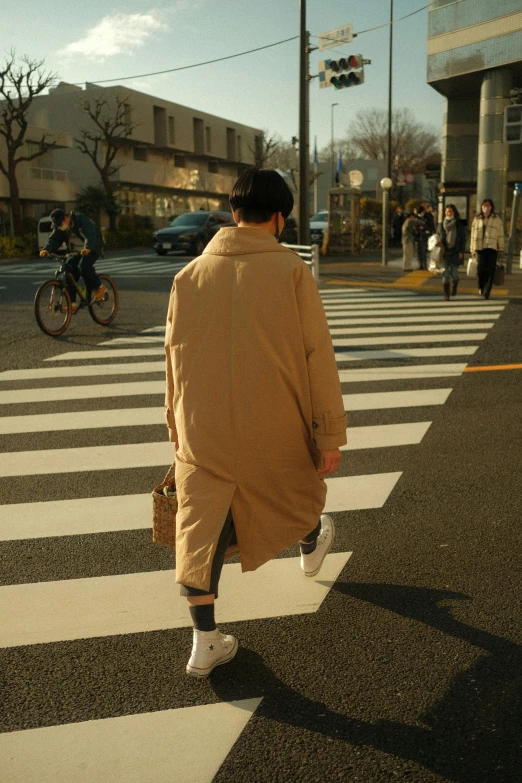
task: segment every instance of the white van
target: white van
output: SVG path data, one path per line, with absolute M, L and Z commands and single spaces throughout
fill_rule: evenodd
M 51 216 L 43 216 L 38 223 L 38 246 L 40 250 L 45 246 L 53 229 L 52 226 Z

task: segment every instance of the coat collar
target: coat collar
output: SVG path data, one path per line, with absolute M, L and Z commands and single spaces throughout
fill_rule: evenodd
M 239 255 L 272 252 L 285 252 L 294 253 L 290 249 L 285 247 L 263 229 L 252 227 L 223 227 L 211 240 L 204 250 L 204 254 L 223 255 Z

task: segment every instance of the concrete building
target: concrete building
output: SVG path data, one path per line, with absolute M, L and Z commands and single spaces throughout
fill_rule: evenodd
M 484 198 L 492 198 L 498 211 L 507 216 L 512 197 L 514 183 L 522 180 L 522 145 L 508 145 L 503 142 L 504 109 L 511 103 L 511 90 L 522 86 L 522 0 L 502 0 L 496 3 L 489 0 L 468 0 L 462 3 L 451 0 L 433 0 L 429 13 L 427 82 L 447 99 L 443 136 L 443 156 L 441 176 L 441 203 L 453 201 L 468 222 Z
M 122 214 L 146 216 L 154 227 L 162 226 L 171 217 L 187 211 L 202 209 L 228 209 L 228 195 L 237 177 L 245 168 L 254 165 L 256 151 L 262 143 L 263 131 L 120 86 L 106 88 L 88 84 L 83 88 L 61 82 L 49 95 L 40 96 L 32 105 L 28 119 L 34 126 L 67 135 L 71 140 L 70 147 L 54 150 L 34 163 L 33 169 L 42 169 L 41 179 L 24 174 L 24 211 L 27 216 L 39 217 L 56 206 L 73 207 L 77 192 L 87 185 L 100 185 L 100 176 L 90 158 L 77 149 L 74 141 L 81 129 L 94 127 L 81 104 L 100 100 L 105 102 L 109 116 L 117 95 L 125 101 L 126 119 L 133 127 L 132 133 L 122 141 L 116 160 L 119 169 L 112 177 Z M 50 188 L 45 171 L 58 172 Z M 4 194 L 7 180 L 1 183 L 0 200 Z M 41 185 L 46 180 L 47 190 Z

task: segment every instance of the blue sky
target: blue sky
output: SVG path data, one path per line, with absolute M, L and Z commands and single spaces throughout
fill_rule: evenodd
M 23 7 L 11 0 L 7 0 L 2 9 L 3 54 L 14 48 L 18 53 L 45 59 L 48 68 L 58 73 L 63 81 L 80 82 L 110 79 L 200 62 L 263 45 L 299 34 L 299 0 L 245 0 L 238 2 L 207 0 L 170 0 L 150 6 L 141 0 L 92 1 L 56 0 L 49 4 L 38 0 L 25 0 Z M 298 41 L 225 62 L 174 74 L 136 79 L 121 84 L 249 125 L 278 132 L 287 140 L 298 131 Z M 362 108 L 387 105 L 388 56 L 388 28 L 359 35 L 352 43 L 339 49 L 340 53 L 361 53 L 373 63 L 366 67 L 364 85 L 340 91 L 318 89 L 318 80 L 312 80 L 310 109 L 311 137 L 318 136 L 319 148 L 329 143 L 331 102 L 339 103 L 335 110 L 336 136 L 341 136 L 353 115 Z M 444 101 L 426 82 L 427 10 L 394 25 L 394 107 L 409 107 L 418 118 L 440 130 Z M 351 22 L 356 32 L 388 22 L 390 0 L 361 0 L 350 4 L 344 0 L 308 0 L 308 28 L 313 36 Z M 426 4 L 426 0 L 394 0 L 396 19 Z M 316 74 L 318 62 L 326 53 L 314 52 L 311 57 L 311 71 Z

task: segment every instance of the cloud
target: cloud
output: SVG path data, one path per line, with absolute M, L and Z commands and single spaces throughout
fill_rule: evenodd
M 165 24 L 158 19 L 154 10 L 147 13 L 126 14 L 118 13 L 106 16 L 94 27 L 88 30 L 84 37 L 79 40 L 68 45 L 65 49 L 66 54 L 79 55 L 98 60 L 120 54 L 130 54 L 137 48 L 142 46 L 149 37 L 156 31 L 168 28 Z

